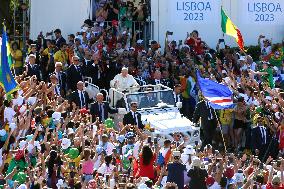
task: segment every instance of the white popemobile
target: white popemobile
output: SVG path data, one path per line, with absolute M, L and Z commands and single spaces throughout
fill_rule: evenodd
M 188 138 L 187 144 L 195 145 L 196 143 L 200 144 L 200 131 L 199 127 L 195 127 L 194 124 L 180 113 L 181 103 L 175 103 L 174 97 L 172 89 L 163 85 L 159 84 L 160 85 L 146 85 L 128 89 L 122 92 L 114 88 L 109 89 L 108 98 L 110 102 L 110 106 L 114 107 L 125 108 L 128 112 L 130 109 L 130 102 L 138 102 L 138 112 L 141 113 L 141 117 L 143 124 L 154 129 L 154 132 L 152 132 L 152 136 L 158 138 L 161 145 L 165 139 L 173 140 L 173 133 L 180 132 L 184 136 Z M 90 81 L 86 81 L 86 90 L 92 98 L 100 91 L 98 87 L 92 85 Z M 145 97 L 152 96 L 150 97 L 155 101 L 154 105 L 152 100 L 150 104 L 145 103 Z M 146 90 L 150 88 L 153 89 L 152 91 Z M 116 117 L 115 120 L 122 121 Z

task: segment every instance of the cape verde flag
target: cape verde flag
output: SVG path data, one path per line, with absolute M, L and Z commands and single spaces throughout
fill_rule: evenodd
M 224 109 L 233 108 L 234 104 L 233 103 L 232 94 L 233 94 L 231 90 L 227 86 L 218 83 L 209 79 L 205 79 L 200 76 L 199 70 L 196 71 L 196 72 L 198 84 L 203 96 L 208 100 L 210 104 L 213 109 Z

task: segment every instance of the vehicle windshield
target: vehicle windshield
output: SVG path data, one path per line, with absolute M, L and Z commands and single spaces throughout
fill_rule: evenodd
M 126 98 L 129 105 L 130 107 L 131 102 L 138 102 L 138 109 L 149 108 L 154 107 L 158 107 L 163 104 L 167 106 L 174 106 L 175 102 L 172 90 L 168 90 L 164 91 L 165 90 L 161 91 L 150 91 L 140 92 L 129 94 L 126 95 Z

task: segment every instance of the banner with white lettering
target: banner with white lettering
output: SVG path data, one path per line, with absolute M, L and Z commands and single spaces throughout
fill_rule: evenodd
M 204 24 L 215 24 L 220 23 L 221 0 L 170 0 L 169 4 L 170 14 L 170 18 L 173 24 L 174 23 L 190 23 L 199 24 L 197 23 Z
M 283 25 L 284 23 L 284 0 L 242 0 L 239 6 L 240 7 L 240 11 L 239 11 L 242 15 L 242 21 L 245 21 L 246 24 L 270 24 Z

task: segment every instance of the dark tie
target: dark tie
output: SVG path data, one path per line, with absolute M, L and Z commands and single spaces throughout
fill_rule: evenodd
M 265 130 L 261 125 L 260 129 L 262 137 L 262 143 L 265 144 L 266 144 L 266 131 Z
M 85 106 L 85 100 L 84 96 L 83 91 L 80 92 L 81 100 L 81 108 Z
M 58 76 L 58 78 L 60 86 L 62 86 L 61 73 L 59 71 Z
M 136 114 L 134 111 L 134 125 L 137 125 Z

